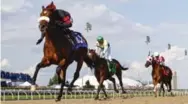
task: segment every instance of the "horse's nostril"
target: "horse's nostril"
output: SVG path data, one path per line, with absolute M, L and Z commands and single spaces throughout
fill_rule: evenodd
M 44 25 L 40 25 L 40 28 L 43 29 L 44 27 Z
M 42 32 L 44 30 L 46 26 L 44 24 L 40 24 L 39 27 L 39 28 Z

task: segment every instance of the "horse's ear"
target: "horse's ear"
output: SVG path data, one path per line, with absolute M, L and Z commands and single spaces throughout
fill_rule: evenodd
M 54 2 L 52 0 L 51 5 L 54 5 Z
M 46 7 L 42 6 L 42 10 L 46 9 L 44 8 Z
M 149 57 L 151 52 L 149 50 L 148 55 Z

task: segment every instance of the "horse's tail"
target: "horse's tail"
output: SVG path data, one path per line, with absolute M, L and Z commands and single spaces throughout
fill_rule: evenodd
M 87 54 L 84 58 L 84 61 L 89 68 L 90 66 L 91 71 L 94 67 L 93 62 L 88 56 Z
M 120 62 L 115 59 L 111 59 L 114 60 L 112 61 L 119 65 L 121 70 L 128 70 L 129 68 L 128 67 L 124 67 L 119 63 Z

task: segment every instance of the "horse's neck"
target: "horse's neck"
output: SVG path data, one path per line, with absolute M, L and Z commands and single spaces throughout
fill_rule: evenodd
M 96 56 L 96 59 L 94 63 L 97 65 L 101 64 L 102 63 L 100 62 L 104 60 L 98 56 Z
M 152 68 L 153 72 L 159 72 L 159 68 L 160 68 L 158 64 L 156 63 L 152 63 Z
M 71 43 L 69 41 L 65 36 L 65 32 L 64 34 L 63 30 L 57 29 L 57 31 L 54 29 L 53 29 L 49 31 L 49 34 L 47 34 L 48 41 L 49 39 L 55 46 L 59 45 L 57 46 L 61 45 L 61 47 L 71 47 Z
M 51 39 L 50 39 L 48 34 L 46 32 L 45 37 L 45 44 L 47 41 L 48 45 L 50 43 L 51 44 L 52 43 Z

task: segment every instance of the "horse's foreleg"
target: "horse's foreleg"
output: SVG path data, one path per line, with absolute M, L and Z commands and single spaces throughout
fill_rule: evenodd
M 157 96 L 157 85 L 158 83 L 156 79 L 153 79 L 154 91 L 153 89 L 155 96 L 156 98 Z
M 82 58 L 78 61 L 76 71 L 74 74 L 74 77 L 70 84 L 69 88 L 67 89 L 70 91 L 71 91 L 75 81 L 79 78 L 79 74 L 83 64 L 83 58 Z
M 31 89 L 33 92 L 36 88 L 36 81 L 38 73 L 40 69 L 50 65 L 50 61 L 46 58 L 43 57 L 42 61 L 41 62 L 37 64 L 34 74 L 33 78 L 32 79 L 32 84 Z
M 60 76 L 61 72 L 61 67 L 59 65 L 56 69 L 56 73 L 58 77 L 58 83 L 60 84 L 62 81 Z
M 165 94 L 164 84 L 162 86 L 163 94 L 163 98 Z
M 57 99 L 56 97 L 56 102 L 61 100 L 62 94 L 63 94 L 63 90 L 65 85 L 66 76 L 66 72 L 68 65 L 63 65 L 65 66 L 59 66 L 61 67 L 60 72 L 61 70 L 60 74 L 61 78 L 61 88 L 59 92 Z
M 96 101 L 99 97 L 99 93 L 102 87 L 105 87 L 103 85 L 104 79 L 103 75 L 100 79 L 99 85 L 97 90 L 97 94 L 95 98 Z
M 116 83 L 114 78 L 112 77 L 108 79 L 113 82 L 115 92 L 118 93 L 119 92 L 116 87 Z
M 108 98 L 107 94 L 104 88 L 104 86 L 103 84 L 102 90 L 105 96 L 105 99 Z

